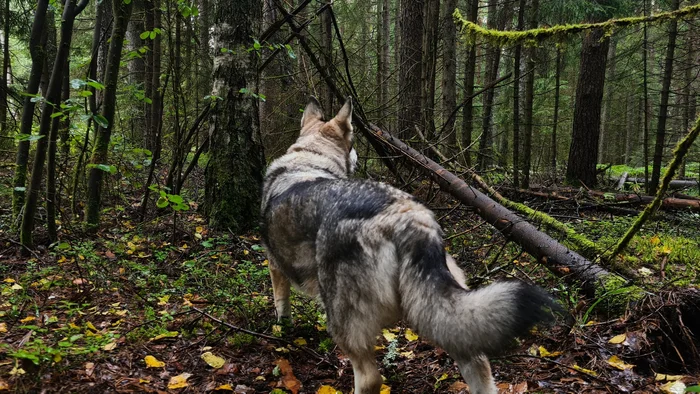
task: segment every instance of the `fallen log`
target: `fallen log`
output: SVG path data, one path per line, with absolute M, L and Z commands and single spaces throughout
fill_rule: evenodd
M 643 204 L 645 205 L 653 202 L 654 198 L 653 196 L 649 196 L 623 193 L 614 194 L 591 190 L 587 192 L 589 195 L 608 200 L 613 200 L 617 202 L 627 202 Z M 700 211 L 700 200 L 683 199 L 671 197 L 662 199 L 661 204 L 661 209 L 687 209 L 693 211 Z
M 670 189 L 684 189 L 698 187 L 698 180 L 690 180 L 676 179 L 670 181 L 669 186 Z M 645 179 L 643 178 L 632 177 L 628 177 L 625 183 L 630 183 L 645 184 Z M 617 181 L 619 182 L 621 178 L 618 178 Z

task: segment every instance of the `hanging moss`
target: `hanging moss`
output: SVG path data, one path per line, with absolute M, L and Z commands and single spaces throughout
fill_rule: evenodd
M 605 30 L 605 37 L 610 36 L 617 30 L 642 23 L 657 24 L 686 17 L 693 16 L 700 12 L 700 3 L 674 11 L 660 13 L 648 16 L 613 19 L 604 22 L 594 23 L 569 24 L 519 31 L 503 31 L 484 28 L 465 19 L 457 8 L 454 12 L 453 16 L 465 41 L 470 45 L 475 43 L 478 39 L 499 47 L 512 46 L 520 44 L 535 46 L 544 41 L 551 39 L 563 42 L 569 35 L 598 28 Z

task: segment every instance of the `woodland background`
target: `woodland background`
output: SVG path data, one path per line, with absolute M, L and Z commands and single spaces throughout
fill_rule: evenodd
M 700 83 L 700 4 L 684 0 L 357 0 L 328 3 L 315 0 L 64 0 L 2 0 L 0 6 L 2 69 L 0 81 L 0 275 L 4 280 L 0 286 L 0 390 L 29 391 L 68 380 L 65 390 L 152 391 L 175 389 L 257 392 L 317 390 L 327 385 L 349 393 L 352 373 L 324 330 L 322 312 L 299 297 L 294 308 L 300 318 L 293 327 L 275 326 L 258 228 L 260 186 L 266 163 L 283 153 L 297 137 L 300 117 L 309 95 L 317 96 L 329 116 L 351 95 L 355 103 L 359 176 L 385 181 L 411 192 L 434 209 L 446 231 L 448 247 L 472 276 L 471 286 L 507 276 L 538 282 L 559 296 L 573 317 L 520 346 L 520 357 L 495 364 L 503 390 L 662 390 L 698 383 L 700 316 L 697 269 L 700 258 L 700 147 L 696 141 Z M 448 357 L 399 326 L 384 333 L 378 357 L 390 387 L 397 392 L 464 391 Z M 483 209 L 456 191 L 465 179 L 510 211 Z M 202 355 L 214 352 L 224 361 L 216 367 Z M 668 168 L 678 178 L 666 185 L 661 178 Z

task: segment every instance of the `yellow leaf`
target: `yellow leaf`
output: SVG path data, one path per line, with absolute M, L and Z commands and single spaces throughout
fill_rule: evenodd
M 278 335 L 282 333 L 282 326 L 280 325 L 273 325 L 272 328 L 272 333 L 276 335 Z
M 107 344 L 106 343 L 103 347 L 103 350 L 108 351 L 110 351 L 116 348 L 117 344 L 116 342 L 111 342 Z
M 267 259 L 265 259 L 262 263 L 263 266 L 268 266 L 269 264 L 269 260 Z M 325 387 L 327 386 L 322 386 Z
M 390 387 L 386 385 L 383 384 L 381 387 L 380 394 L 390 394 Z
M 650 239 L 650 243 L 653 245 L 658 245 L 660 242 L 660 238 L 656 235 Z
M 415 356 L 413 351 L 409 351 L 405 352 L 401 352 L 400 354 L 404 357 L 408 359 L 413 359 Z
M 53 360 L 56 363 L 60 362 L 62 360 L 62 356 L 58 353 L 54 355 Z
M 62 263 L 66 262 L 66 260 L 67 260 L 65 256 L 61 256 L 57 261 L 57 263 L 61 264 Z
M 16 290 L 20 290 L 24 288 L 20 285 L 15 283 L 12 287 L 11 285 L 11 289 Z
M 8 332 L 6 323 L 4 322 L 0 322 L 0 333 L 4 333 Z
M 305 346 L 307 345 L 307 341 L 303 338 L 298 338 L 293 341 L 297 346 Z
M 151 355 L 147 355 L 144 359 L 148 368 L 157 368 L 164 367 L 165 363 L 156 359 L 155 357 Z
M 148 380 L 140 378 L 139 381 L 140 385 L 142 383 L 150 383 L 150 380 Z
M 614 336 L 608 342 L 612 344 L 619 344 L 623 343 L 626 339 L 626 335 L 625 333 Z
M 686 376 L 682 375 L 671 375 L 655 373 L 655 380 L 658 381 L 674 381 L 682 379 Z
M 405 338 L 409 341 L 414 341 L 418 339 L 418 335 L 416 334 L 409 328 L 408 330 L 407 328 L 404 334 Z
M 685 392 L 686 386 L 682 381 L 672 381 L 660 386 L 660 391 L 665 394 L 682 394 Z
M 197 226 L 195 230 L 197 234 L 198 233 L 202 233 L 204 230 L 203 226 Z
M 322 385 L 318 390 L 316 394 L 341 394 L 343 393 L 339 391 L 334 388 L 334 387 L 326 385 Z
M 86 324 L 86 327 L 91 330 L 95 331 L 99 331 L 92 323 L 88 321 Z
M 25 318 L 20 320 L 21 323 L 27 323 L 36 320 L 36 317 L 34 316 L 28 316 Z
M 245 255 L 249 255 L 250 252 L 248 250 L 244 250 L 243 253 Z
M 187 387 L 189 384 L 185 381 L 191 376 L 193 376 L 189 373 L 183 373 L 181 374 L 170 378 L 168 385 L 169 390 L 170 389 L 174 389 Z
M 154 341 L 159 340 L 165 338 L 177 337 L 179 334 L 179 332 L 175 331 L 171 331 L 163 334 L 160 334 L 150 339 L 150 341 Z
M 282 353 L 289 353 L 289 349 L 288 349 L 284 347 L 278 347 L 280 348 L 276 348 L 275 351 Z
M 210 366 L 216 369 L 218 369 L 222 367 L 225 363 L 225 359 L 221 358 L 222 357 L 217 356 L 210 352 L 204 352 L 200 357 Z
M 668 255 L 670 254 L 672 250 L 671 249 L 670 247 L 666 246 L 664 246 L 662 250 L 662 253 Z
M 383 329 L 382 334 L 385 339 L 389 342 L 396 340 L 396 335 L 390 332 L 386 329 Z
M 587 369 L 581 367 L 575 364 L 571 366 L 574 369 L 580 372 L 594 376 L 595 376 L 599 375 L 594 371 Z
M 228 384 L 224 384 L 215 388 L 215 392 L 217 390 L 234 391 L 234 389 Z
M 158 298 L 159 300 L 158 305 L 165 305 L 168 303 L 170 296 L 171 295 L 165 295 L 163 296 Z
M 10 387 L 8 383 L 5 381 L 1 379 L 0 380 L 0 391 L 9 391 Z
M 73 322 L 70 322 L 69 324 L 69 328 L 74 329 L 80 329 L 80 327 Z
M 3 280 L 5 283 L 15 283 L 15 280 L 11 278 L 7 278 Z
M 17 376 L 25 374 L 26 372 L 24 369 L 20 368 L 17 366 L 16 366 L 8 373 L 12 376 Z
M 446 380 L 448 378 L 448 374 L 447 373 L 443 373 L 437 380 L 438 382 L 441 381 Z
M 562 354 L 560 351 L 550 352 L 545 348 L 543 346 L 539 346 L 538 348 L 540 356 L 543 357 L 556 357 Z
M 633 368 L 636 365 L 628 364 L 626 363 L 615 355 L 612 355 L 607 361 L 608 364 L 620 370 L 624 370 Z

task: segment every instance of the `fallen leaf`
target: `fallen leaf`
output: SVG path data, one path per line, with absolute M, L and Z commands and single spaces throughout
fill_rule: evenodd
M 108 351 L 114 350 L 116 348 L 117 344 L 116 342 L 111 342 L 107 344 L 106 343 L 103 347 L 103 350 Z
M 396 340 L 396 335 L 390 332 L 386 329 L 385 328 L 382 332 L 383 337 L 389 342 Z
M 1 379 L 0 380 L 0 391 L 9 391 L 9 384 L 5 381 Z
M 179 334 L 179 332 L 175 331 L 171 331 L 161 334 L 160 334 L 150 339 L 150 341 L 154 341 L 159 340 L 165 338 L 177 337 Z
M 165 363 L 156 359 L 155 357 L 151 355 L 147 355 L 144 359 L 148 368 L 157 368 L 164 367 Z
M 685 392 L 686 386 L 682 381 L 672 381 L 660 386 L 660 391 L 665 394 L 682 394 Z
M 660 243 L 660 239 L 659 236 L 654 235 L 650 240 L 650 243 L 653 245 L 658 245 Z
M 92 376 L 93 372 L 94 374 L 95 364 L 92 362 L 86 362 L 85 365 L 85 371 L 87 376 Z
M 405 338 L 409 341 L 414 341 L 418 339 L 418 335 L 414 333 L 411 329 L 406 329 L 405 333 L 404 334 Z
M 4 333 L 8 332 L 6 323 L 4 322 L 0 322 L 0 333 Z
M 614 336 L 608 342 L 612 344 L 620 344 L 624 342 L 626 338 L 626 333 L 625 333 Z
M 326 385 L 322 385 L 318 390 L 316 394 L 341 394 L 343 393 L 339 391 L 334 388 L 334 387 Z
M 224 384 L 219 386 L 214 389 L 215 391 L 218 390 L 233 391 L 233 388 L 228 384 Z
M 539 346 L 538 349 L 539 353 L 541 357 L 549 357 L 551 358 L 559 356 L 563 353 L 559 351 L 550 352 L 545 348 L 543 346 Z
M 655 380 L 658 381 L 674 381 L 682 379 L 686 376 L 682 375 L 674 375 L 662 374 L 656 373 L 655 376 Z
M 3 282 L 8 283 L 13 283 L 17 282 L 13 279 L 11 278 L 7 278 L 3 280 Z
M 456 393 L 468 390 L 469 386 L 465 383 L 460 381 L 455 382 L 449 386 L 448 391 L 454 393 Z
M 594 376 L 595 376 L 599 375 L 595 371 L 587 369 L 581 367 L 576 364 L 572 365 L 571 368 L 580 372 Z
M 625 363 L 625 362 L 615 355 L 612 355 L 607 361 L 608 364 L 620 370 L 625 370 L 633 368 L 635 365 Z
M 381 394 L 390 394 L 390 387 L 384 384 L 381 386 L 380 393 Z
M 26 373 L 25 370 L 17 366 L 16 366 L 8 373 L 12 376 L 17 376 L 22 375 Z
M 109 250 L 108 249 L 105 253 L 106 258 L 111 261 L 113 261 L 117 259 L 116 255 L 111 251 Z
M 292 342 L 298 346 L 305 346 L 307 345 L 307 341 L 303 338 L 297 338 Z
M 222 367 L 225 363 L 225 359 L 215 355 L 213 353 L 209 352 L 204 352 L 200 357 L 210 366 L 216 369 L 218 369 Z
M 36 320 L 36 317 L 34 316 L 28 316 L 25 318 L 20 320 L 20 323 L 27 323 Z
M 288 360 L 284 359 L 279 359 L 274 363 L 278 366 L 281 373 L 282 374 L 281 381 L 285 388 L 289 389 L 293 394 L 297 394 L 301 386 L 301 382 L 294 376 L 293 371 L 290 364 Z
M 72 281 L 72 283 L 78 286 L 84 285 L 88 283 L 88 280 L 81 278 L 77 278 Z
M 170 295 L 165 295 L 161 297 L 158 297 L 159 303 L 158 301 L 158 305 L 166 305 L 168 302 L 170 298 Z
M 22 290 L 23 288 L 22 286 L 16 283 L 11 286 L 11 289 L 16 290 Z
M 400 354 L 404 357 L 408 359 L 413 359 L 415 356 L 414 352 L 411 350 L 412 351 L 401 352 Z
M 438 383 L 440 381 L 446 380 L 448 378 L 448 374 L 446 373 L 444 373 L 439 377 L 437 379 Z
M 168 384 L 168 388 L 171 389 L 183 388 L 189 386 L 189 384 L 185 381 L 193 374 L 187 373 L 182 373 L 182 374 L 175 376 L 171 377 Z

